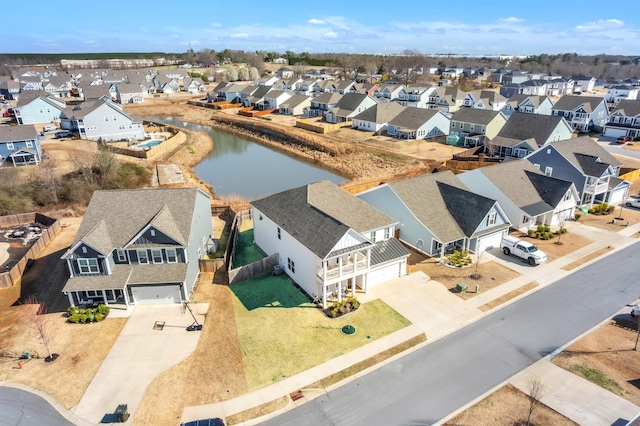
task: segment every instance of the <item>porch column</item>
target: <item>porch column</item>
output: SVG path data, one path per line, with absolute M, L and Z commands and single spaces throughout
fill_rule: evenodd
M 75 306 L 75 304 L 73 296 L 73 292 L 71 292 L 67 293 L 67 294 L 70 305 L 71 306 Z
M 108 306 L 108 301 L 106 296 L 106 292 L 103 288 L 103 290 L 101 290 L 103 298 L 103 301 L 106 306 Z
M 323 309 L 326 309 L 327 305 L 327 301 L 326 288 L 323 282 L 322 297 L 322 301 Z
M 127 293 L 126 288 L 123 288 L 122 291 L 123 299 L 127 310 L 129 307 L 128 299 L 126 294 Z
M 356 277 L 353 277 L 351 280 L 351 293 L 352 297 L 356 298 L 356 281 L 357 281 Z M 364 278 L 367 275 L 363 275 L 363 280 Z
M 337 283 L 338 301 L 338 302 L 342 302 L 342 281 L 340 281 Z
M 444 244 L 441 244 L 440 255 L 440 259 L 441 263 L 444 257 L 444 254 L 445 248 Z

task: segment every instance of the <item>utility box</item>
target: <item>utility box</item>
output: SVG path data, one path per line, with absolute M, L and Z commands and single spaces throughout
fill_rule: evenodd
M 130 414 L 127 410 L 128 406 L 127 404 L 119 404 L 114 414 L 119 422 L 121 423 L 126 422 L 129 418 Z
M 468 285 L 466 284 L 467 283 L 461 282 L 456 285 L 456 289 L 458 293 L 466 292 L 468 289 Z

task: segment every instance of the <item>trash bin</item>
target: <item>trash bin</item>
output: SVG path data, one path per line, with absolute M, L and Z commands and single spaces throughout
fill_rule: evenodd
M 117 418 L 118 422 L 122 423 L 127 421 L 130 415 L 127 410 L 128 407 L 127 404 L 119 404 L 117 408 L 114 414 L 115 414 L 116 418 Z

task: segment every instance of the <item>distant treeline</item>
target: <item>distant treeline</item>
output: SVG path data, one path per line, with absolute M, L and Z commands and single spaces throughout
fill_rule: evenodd
M 15 63 L 22 61 L 29 64 L 42 63 L 54 63 L 64 59 L 73 60 L 96 60 L 119 59 L 151 59 L 161 57 L 175 57 L 179 58 L 185 54 L 183 53 L 149 52 L 110 52 L 106 53 L 60 53 L 56 54 L 40 53 L 27 53 L 5 54 L 0 54 L 0 63 Z

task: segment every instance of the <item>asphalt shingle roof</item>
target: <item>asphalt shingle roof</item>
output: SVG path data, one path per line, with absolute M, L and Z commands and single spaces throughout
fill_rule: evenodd
M 404 111 L 400 112 L 396 117 L 389 121 L 390 125 L 416 130 L 423 125 L 436 115 L 441 112 L 437 109 L 431 109 L 411 107 L 407 107 Z
M 383 103 L 377 104 L 372 107 L 353 117 L 353 120 L 359 120 L 378 123 L 387 123 L 395 118 L 405 110 L 405 107 L 395 102 L 387 102 Z
M 389 226 L 397 222 L 363 201 L 348 193 L 336 185 L 328 181 L 321 181 L 285 191 L 251 202 L 252 205 L 319 257 L 324 258 L 330 254 L 338 241 L 351 229 L 361 233 Z
M 569 111 L 574 110 L 582 106 L 586 112 L 591 113 L 600 103 L 604 102 L 604 98 L 600 97 L 579 96 L 569 95 L 565 95 L 560 98 L 551 109 L 555 110 L 564 111 Z
M 472 108 L 465 107 L 460 109 L 453 114 L 451 121 L 476 124 L 487 125 L 493 121 L 500 113 L 499 111 L 495 111 Z
M 505 124 L 499 132 L 498 136 L 522 140 L 534 138 L 538 145 L 542 145 L 546 143 L 555 130 L 559 126 L 564 119 L 562 116 L 552 116 L 537 114 L 531 114 L 515 111 L 508 119 Z
M 180 244 L 187 246 L 198 188 L 176 188 L 162 189 L 108 190 L 95 191 L 91 199 L 85 215 L 74 240 L 74 245 L 81 241 L 86 243 L 103 254 L 109 254 L 116 248 L 126 247 L 140 231 L 150 223 L 159 230 Z
M 17 125 L 15 126 L 0 126 L 0 143 L 7 142 L 30 141 L 34 141 L 37 137 L 37 133 L 33 125 Z
M 582 136 L 577 138 L 567 140 L 551 142 L 549 145 L 553 146 L 561 154 L 578 169 L 586 173 L 587 171 L 584 167 L 588 167 L 588 163 L 593 163 L 593 161 L 583 157 L 580 161 L 576 154 L 581 154 L 584 156 L 597 158 L 603 163 L 616 167 L 623 164 L 591 138 L 588 136 Z M 600 176 L 600 174 L 588 176 Z M 589 171 L 598 171 L 590 169 Z

